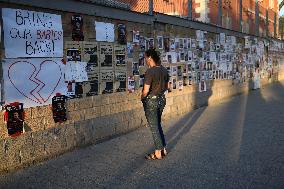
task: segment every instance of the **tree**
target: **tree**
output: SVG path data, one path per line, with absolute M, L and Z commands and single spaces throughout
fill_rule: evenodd
M 284 0 L 282 0 L 279 5 L 279 12 L 281 9 L 284 5 Z
M 284 18 L 282 15 L 279 19 L 279 35 L 281 40 L 283 40 L 284 36 Z

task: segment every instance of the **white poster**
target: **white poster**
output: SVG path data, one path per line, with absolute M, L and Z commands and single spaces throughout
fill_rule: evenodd
M 128 77 L 128 91 L 129 93 L 133 93 L 135 88 L 135 81 L 133 76 L 129 76 L 131 77 Z
M 88 81 L 88 77 L 86 69 L 87 65 L 87 62 L 82 62 L 68 61 L 66 65 L 65 72 L 65 81 L 72 81 L 79 82 Z
M 62 24 L 60 15 L 51 14 L 47 13 L 30 11 L 26 10 L 3 8 L 2 11 L 3 26 L 4 32 L 4 38 L 5 54 L 6 58 L 33 57 L 63 57 L 63 35 Z
M 4 60 L 2 65 L 3 67 L 4 89 L 5 93 L 4 98 L 6 104 L 17 101 L 23 103 L 25 108 L 30 107 L 51 104 L 52 97 L 57 93 L 65 94 L 67 89 L 64 80 L 64 65 L 59 58 L 55 59 L 48 59 L 34 58 L 32 59 L 8 59 Z
M 99 41 L 114 42 L 114 24 L 109 23 L 99 22 L 96 21 L 95 24 L 96 36 L 96 40 Z
M 220 44 L 223 45 L 226 43 L 226 34 L 224 33 L 220 33 Z
M 133 43 L 139 43 L 140 41 L 140 35 L 139 31 L 135 31 L 134 29 L 133 34 Z M 145 40 L 145 42 L 146 42 L 146 41 Z

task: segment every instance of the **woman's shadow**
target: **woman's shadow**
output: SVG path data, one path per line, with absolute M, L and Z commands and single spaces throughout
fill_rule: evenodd
M 191 109 L 188 110 L 188 113 L 185 114 L 180 117 L 178 117 L 178 121 L 173 123 L 174 124 L 169 124 L 172 126 L 167 130 L 166 130 L 165 134 L 167 142 L 167 149 L 169 152 L 173 150 L 180 140 L 190 131 L 193 126 L 204 112 L 206 110 L 206 106 L 208 106 L 209 100 L 212 94 L 212 89 L 214 84 L 214 80 L 210 80 L 206 82 L 206 91 L 200 91 L 200 87 L 199 84 L 191 86 L 193 87 L 193 93 L 187 94 L 188 95 L 192 95 L 192 102 L 190 103 Z M 191 98 L 186 98 L 189 99 Z

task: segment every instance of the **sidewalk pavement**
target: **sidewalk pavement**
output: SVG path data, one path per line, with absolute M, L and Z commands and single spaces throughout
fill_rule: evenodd
M 168 146 L 169 154 L 162 160 L 149 161 L 144 159 L 144 155 L 153 150 L 152 136 L 148 128 L 142 128 L 130 133 L 99 144 L 79 149 L 43 163 L 15 172 L 0 176 L 0 189 L 60 189 L 66 188 L 70 189 L 105 188 L 139 188 L 143 189 L 162 188 L 223 189 L 235 188 L 240 189 L 245 188 L 284 189 L 284 83 L 277 83 L 260 90 L 253 91 L 248 94 L 235 97 L 223 103 L 208 107 L 201 108 L 182 117 L 167 121 L 164 125 L 164 129 Z

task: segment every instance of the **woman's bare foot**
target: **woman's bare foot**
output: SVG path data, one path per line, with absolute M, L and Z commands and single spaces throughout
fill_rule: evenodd
M 155 150 L 155 154 L 158 159 L 162 159 L 163 158 L 162 155 L 162 150 Z

